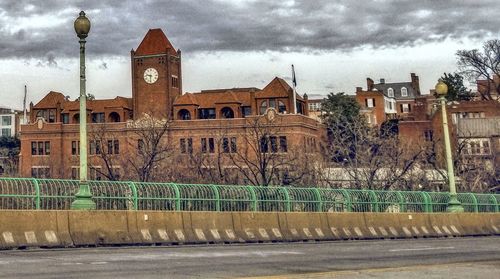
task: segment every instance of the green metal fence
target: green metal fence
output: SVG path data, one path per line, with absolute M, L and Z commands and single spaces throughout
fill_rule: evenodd
M 319 188 L 275 187 L 274 186 L 264 187 L 230 185 L 160 183 L 90 181 L 90 187 L 98 210 L 140 210 L 185 211 L 250 211 L 315 212 L 445 212 L 450 194 L 441 192 L 384 191 Z M 27 178 L 0 178 L 0 209 L 21 210 L 68 210 L 79 187 L 77 180 L 34 179 Z M 500 194 L 459 193 L 458 198 L 467 212 L 499 212 Z

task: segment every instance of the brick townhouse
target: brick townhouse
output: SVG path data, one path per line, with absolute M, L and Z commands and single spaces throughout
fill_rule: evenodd
M 136 50 L 131 50 L 132 96 L 107 99 L 87 100 L 88 120 L 90 133 L 104 129 L 104 136 L 98 140 L 89 135 L 89 151 L 90 179 L 100 179 L 98 170 L 107 167 L 103 165 L 102 154 L 115 158 L 112 168 L 122 175 L 126 175 L 126 166 L 122 157 L 136 156 L 144 140 L 138 136 L 137 127 L 147 119 L 161 119 L 169 123 L 166 139 L 180 158 L 197 153 L 214 154 L 218 152 L 229 153 L 248 149 L 248 142 L 245 138 L 258 119 L 272 123 L 274 134 L 266 135 L 260 149 L 245 155 L 251 157 L 257 152 L 270 152 L 287 154 L 293 152 L 315 152 L 324 135 L 324 127 L 314 119 L 308 116 L 308 104 L 307 97 L 296 96 L 297 114 L 291 114 L 293 105 L 293 89 L 282 79 L 277 77 L 273 79 L 263 88 L 239 88 L 204 90 L 197 92 L 182 93 L 182 66 L 181 51 L 175 49 L 161 29 L 150 29 Z M 22 126 L 21 141 L 21 176 L 31 177 L 78 178 L 79 100 L 70 100 L 60 92 L 50 92 L 37 103 L 30 106 L 30 124 Z

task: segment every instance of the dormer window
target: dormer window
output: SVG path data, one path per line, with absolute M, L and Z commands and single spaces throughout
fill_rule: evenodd
M 407 97 L 408 95 L 408 91 L 406 87 L 402 87 L 401 90 L 401 96 L 403 97 Z
M 393 88 L 388 88 L 387 93 L 389 98 L 390 97 L 394 97 L 394 92 Z

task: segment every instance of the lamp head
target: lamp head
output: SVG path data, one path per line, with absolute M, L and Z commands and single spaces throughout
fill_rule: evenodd
M 77 35 L 80 39 L 83 39 L 87 37 L 90 30 L 91 25 L 89 20 L 85 15 L 85 13 L 86 12 L 82 11 L 79 13 L 79 17 L 75 20 L 74 24 L 74 28 Z
M 445 96 L 447 94 L 448 90 L 448 86 L 441 80 L 439 80 L 435 87 L 435 91 L 438 96 Z

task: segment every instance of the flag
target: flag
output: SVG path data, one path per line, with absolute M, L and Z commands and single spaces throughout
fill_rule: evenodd
M 292 66 L 292 82 L 295 87 L 297 85 L 295 72 L 293 63 Z

